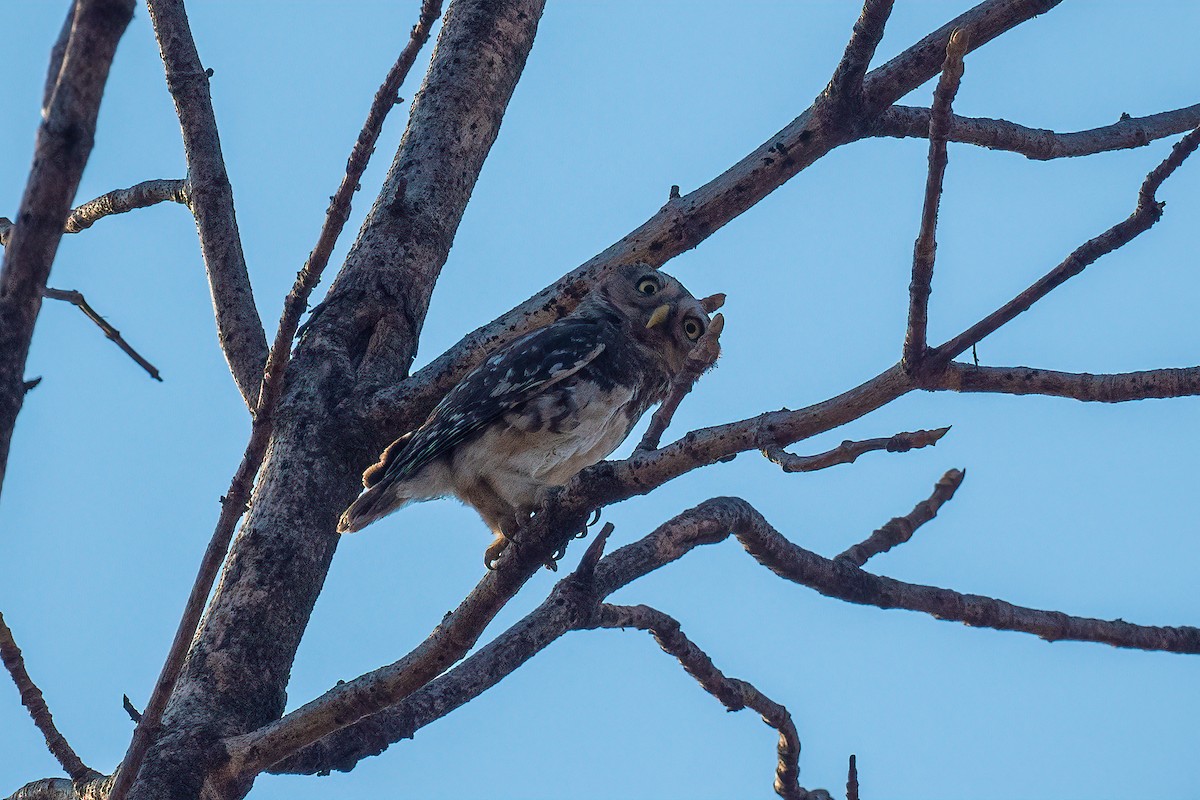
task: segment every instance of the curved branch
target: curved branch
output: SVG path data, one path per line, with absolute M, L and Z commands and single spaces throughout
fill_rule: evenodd
M 1032 128 L 1002 119 L 951 116 L 947 136 L 950 141 L 1017 153 L 1035 161 L 1085 156 L 1099 153 L 1145 146 L 1158 139 L 1187 132 L 1200 124 L 1200 103 L 1186 107 L 1143 117 L 1124 116 L 1116 123 L 1083 131 L 1061 133 L 1045 129 Z M 926 138 L 929 132 L 930 109 L 897 105 L 886 109 L 872 126 L 870 135 L 875 137 Z

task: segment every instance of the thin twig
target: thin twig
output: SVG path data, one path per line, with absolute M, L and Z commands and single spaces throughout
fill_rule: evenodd
M 126 342 L 117 329 L 110 324 L 97 312 L 88 303 L 82 294 L 75 290 L 60 290 L 47 287 L 43 292 L 43 296 L 47 298 L 71 303 L 77 307 L 104 332 L 105 336 L 112 341 L 124 352 L 149 374 L 156 381 L 163 382 L 158 369 L 144 358 Z
M 773 701 L 748 682 L 729 678 L 716 667 L 709 656 L 684 634 L 678 621 L 663 612 L 645 605 L 625 606 L 604 603 L 600 605 L 593 620 L 580 628 L 634 628 L 651 633 L 664 651 L 676 658 L 687 673 L 731 712 L 749 708 L 760 714 L 766 723 L 778 731 L 778 758 L 774 786 L 776 793 L 787 800 L 802 800 L 810 795 L 798 784 L 799 770 L 800 741 L 790 714 L 785 707 Z
M 668 396 L 654 413 L 647 431 L 637 446 L 636 450 L 654 450 L 658 448 L 662 436 L 668 427 L 683 398 L 691 391 L 699 377 L 713 367 L 720 354 L 719 340 L 724 324 L 724 316 L 718 312 L 713 318 L 694 349 L 689 353 L 681 371 L 673 378 Z
M 135 724 L 140 721 L 142 715 L 136 708 L 128 696 L 123 694 L 122 701 L 123 708 Z
M 953 100 L 958 91 L 964 68 L 963 61 L 969 42 L 967 31 L 959 30 L 950 35 L 942 72 L 934 94 L 929 124 L 929 145 L 927 178 L 919 233 L 914 246 L 908 322 L 903 351 L 903 363 L 909 371 L 918 370 L 927 348 L 928 309 L 936 250 L 936 228 L 944 176 L 948 160 L 947 140 Z
M 1184 133 L 1200 125 L 1200 103 L 1182 108 L 1142 117 L 1124 117 L 1114 124 L 1081 131 L 1063 133 L 1021 125 L 1007 120 L 952 115 L 947 136 L 949 141 L 980 146 L 995 150 L 1013 152 L 1034 160 L 1046 160 L 1085 156 L 1099 153 L 1145 146 L 1158 139 Z M 931 109 L 896 105 L 886 109 L 872 126 L 871 135 L 877 137 L 928 138 Z
M 275 411 L 299 318 L 330 256 L 337 237 L 349 215 L 351 197 L 357 189 L 388 112 L 397 104 L 396 94 L 440 14 L 441 0 L 425 0 L 408 42 L 374 97 L 369 114 L 348 160 L 346 174 L 333 197 L 317 243 L 287 297 L 275 340 L 265 365 L 256 401 L 252 404 L 253 422 L 249 442 L 225 497 L 214 533 L 206 550 L 170 650 L 150 698 L 139 721 L 108 800 L 122 800 L 135 779 L 144 758 L 159 729 L 163 715 L 202 616 L 204 607 L 238 521 L 244 512 L 273 429 Z
M 917 528 L 933 519 L 941 507 L 952 498 L 965 477 L 966 470 L 950 469 L 938 480 L 930 497 L 917 504 L 909 514 L 894 518 L 875 531 L 865 540 L 852 546 L 837 556 L 835 560 L 861 567 L 873 556 L 884 553 L 910 539 Z
M 847 791 L 847 800 L 859 800 L 859 785 L 856 760 L 856 755 L 852 753 L 849 757 L 849 762 L 846 787 Z
M 867 452 L 882 450 L 889 452 L 902 452 L 934 445 L 951 429 L 947 426 L 943 428 L 899 433 L 893 436 L 859 441 L 846 440 L 834 449 L 812 456 L 799 456 L 777 447 L 763 449 L 763 455 L 788 473 L 816 471 L 837 465 L 853 463 L 859 456 Z
M 929 357 L 943 363 L 948 362 L 1025 311 L 1061 284 L 1080 273 L 1099 258 L 1123 246 L 1152 227 L 1162 216 L 1164 204 L 1156 200 L 1155 193 L 1161 185 L 1200 145 L 1200 126 L 1186 135 L 1174 145 L 1170 154 L 1148 174 L 1139 191 L 1136 207 L 1132 214 L 1103 233 L 1080 246 L 1056 267 L 1010 301 L 939 347 Z
M 86 780 L 99 774 L 84 764 L 56 727 L 42 694 L 27 672 L 21 651 L 14 640 L 12 632 L 0 612 L 0 658 L 7 669 L 19 692 L 21 701 L 28 711 L 35 725 L 43 735 L 49 750 L 74 782 Z

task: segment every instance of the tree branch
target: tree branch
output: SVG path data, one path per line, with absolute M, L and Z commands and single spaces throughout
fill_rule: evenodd
M 112 776 L 97 776 L 93 778 L 75 783 L 66 779 L 58 778 L 43 779 L 29 783 L 10 796 L 6 800 L 106 800 L 112 781 Z
M 24 369 L 34 326 L 68 211 L 93 145 L 97 114 L 116 46 L 132 15 L 133 0 L 79 0 L 55 88 L 36 137 L 33 162 L 0 273 L 0 483 L 2 487 L 13 429 L 25 394 Z
M 1124 114 L 1118 123 L 1077 132 L 1060 133 L 1045 129 L 1037 129 L 1000 119 L 951 116 L 947 136 L 950 141 L 1017 153 L 1035 161 L 1084 156 L 1099 153 L 1145 146 L 1158 139 L 1187 132 L 1200 124 L 1200 104 L 1186 107 L 1143 117 L 1129 117 Z M 884 110 L 872 127 L 871 135 L 877 137 L 928 138 L 930 109 L 896 105 Z
M 1200 367 L 1173 368 L 1114 374 L 1071 373 L 1025 367 L 983 367 L 951 361 L 929 389 L 963 392 L 984 392 L 1021 395 L 1034 394 L 1068 398 L 1088 402 L 1104 402 L 1111 403 L 1154 398 L 1172 398 L 1200 395 Z
M 74 290 L 63 290 L 47 288 L 43 290 L 43 297 L 71 303 L 77 307 L 104 332 L 105 336 L 112 341 L 124 352 L 149 374 L 155 380 L 161 383 L 162 379 L 156 367 L 145 359 L 125 341 L 118 330 L 110 324 L 90 306 L 82 294 Z
M 952 339 L 941 345 L 929 356 L 931 362 L 948 362 L 1028 309 L 1035 303 L 1067 280 L 1077 275 L 1102 256 L 1123 246 L 1154 225 L 1162 215 L 1164 204 L 1156 200 L 1155 193 L 1162 184 L 1200 144 L 1200 128 L 1196 128 L 1176 143 L 1168 157 L 1150 172 L 1140 188 L 1134 212 L 1128 217 L 1073 251 L 1063 262 L 1007 303 Z
M 204 556 L 177 631 L 156 685 L 138 723 L 108 800 L 122 800 L 135 780 L 142 762 L 161 725 L 161 720 L 202 617 L 203 610 L 237 523 L 245 509 L 274 428 L 274 415 L 282 390 L 283 380 L 300 316 L 329 259 L 330 254 L 350 212 L 350 202 L 370 158 L 388 112 L 397 104 L 397 93 L 441 11 L 441 0 L 425 0 L 408 42 L 378 90 L 347 163 L 346 173 L 332 199 L 317 243 L 287 296 L 276 336 L 262 374 L 257 399 L 251 402 L 253 421 L 249 442 L 223 502 L 217 525 Z M 152 7 L 161 0 L 149 0 Z
M 0 659 L 8 671 L 19 692 L 21 701 L 28 711 L 35 725 L 44 736 L 48 749 L 75 783 L 98 776 L 97 772 L 84 764 L 54 724 L 53 718 L 41 692 L 26 670 L 22 654 L 14 639 L 12 632 L 0 612 Z
M 64 233 L 77 233 L 90 227 L 103 217 L 127 212 L 135 209 L 147 207 L 168 200 L 185 205 L 189 204 L 189 192 L 186 180 L 158 180 L 145 181 L 127 189 L 113 190 L 82 205 L 71 211 L 64 225 Z M 0 246 L 7 245 L 13 226 L 11 220 L 0 216 Z
M 859 19 L 855 22 L 850 39 L 823 94 L 837 106 L 852 114 L 858 111 L 862 101 L 864 77 L 884 32 L 893 7 L 893 0 L 865 0 Z
M 195 219 L 203 259 L 206 268 L 218 332 L 218 341 L 240 392 L 250 408 L 257 399 L 267 353 L 266 335 L 254 301 L 236 218 L 232 189 L 224 162 L 209 87 L 210 72 L 202 66 L 189 25 L 183 0 L 146 0 L 164 66 L 167 86 L 174 102 L 181 128 L 191 194 L 190 208 Z
M 903 363 L 910 372 L 918 369 L 925 356 L 927 345 L 928 308 L 936 250 L 936 229 L 944 176 L 948 160 L 946 140 L 953 100 L 958 90 L 964 69 L 963 59 L 968 43 L 967 32 L 958 29 L 950 38 L 941 75 L 934 94 L 928 132 L 929 145 L 927 178 L 919 233 L 914 246 L 908 322 L 903 348 Z
M 44 84 L 42 107 L 44 113 L 49 110 L 54 91 L 57 86 L 78 7 L 78 0 L 71 0 L 63 25 L 50 53 L 49 63 Z
M 834 449 L 812 456 L 798 456 L 778 447 L 771 447 L 763 450 L 764 456 L 788 473 L 817 471 L 837 465 L 853 463 L 862 454 L 873 451 L 902 452 L 934 445 L 951 429 L 947 426 L 943 428 L 899 433 L 893 436 L 859 441 L 846 440 Z
M 749 708 L 760 714 L 765 722 L 779 732 L 777 766 L 774 787 L 777 794 L 786 800 L 803 800 L 811 795 L 798 784 L 799 770 L 800 740 L 790 714 L 785 707 L 773 701 L 748 682 L 728 678 L 714 665 L 710 657 L 684 634 L 678 621 L 661 611 L 644 605 L 623 606 L 604 603 L 600 605 L 594 618 L 585 627 L 589 629 L 631 627 L 651 633 L 663 650 L 677 659 L 686 672 L 731 712 Z
M 861 568 L 869 559 L 908 541 L 919 527 L 933 519 L 941 507 L 952 498 L 965 477 L 965 470 L 950 469 L 938 481 L 930 497 L 917 504 L 908 515 L 893 518 L 863 541 L 848 548 L 835 559 Z

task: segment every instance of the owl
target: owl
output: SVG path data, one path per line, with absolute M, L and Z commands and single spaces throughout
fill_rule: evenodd
M 673 277 L 640 263 L 618 268 L 598 284 L 572 313 L 507 345 L 467 375 L 441 400 L 421 427 L 395 440 L 363 475 L 365 490 L 340 518 L 338 532 L 353 532 L 413 501 L 453 495 L 477 511 L 496 536 L 483 558 L 490 569 L 516 530 L 531 517 L 544 488 L 563 485 L 579 472 L 614 452 L 649 406 L 663 400 L 710 321 L 700 302 Z

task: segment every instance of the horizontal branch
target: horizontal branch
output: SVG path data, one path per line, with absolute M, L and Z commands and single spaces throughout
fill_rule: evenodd
M 867 538 L 837 556 L 835 559 L 861 568 L 872 557 L 886 552 L 898 545 L 908 541 L 919 527 L 933 519 L 943 505 L 952 498 L 965 477 L 965 470 L 951 469 L 945 473 L 937 483 L 931 496 L 917 504 L 909 514 L 891 519 Z
M 748 682 L 729 678 L 716 667 L 709 656 L 683 633 L 677 620 L 661 611 L 644 605 L 628 606 L 601 604 L 586 628 L 634 628 L 651 633 L 663 650 L 677 659 L 689 675 L 731 712 L 749 708 L 759 713 L 766 723 L 779 732 L 777 749 L 778 757 L 774 787 L 777 794 L 786 800 L 802 800 L 810 795 L 799 784 L 799 758 L 801 746 L 797 730 L 786 707 L 773 701 Z
M 43 735 L 49 750 L 73 781 L 83 781 L 99 774 L 84 764 L 55 725 L 52 716 L 41 692 L 26 670 L 22 653 L 15 641 L 12 632 L 0 613 L 0 659 L 9 673 L 18 690 L 22 704 L 26 707 L 35 725 Z
M 189 205 L 189 191 L 187 181 L 179 179 L 157 179 L 142 182 L 126 189 L 116 189 L 74 208 L 69 214 L 64 225 L 64 233 L 77 233 L 89 228 L 102 218 L 169 201 Z M 11 235 L 12 221 L 0 216 L 0 245 L 6 246 Z
M 1200 103 L 1178 109 L 1142 117 L 1123 116 L 1117 123 L 1082 131 L 1061 133 L 1045 129 L 1032 128 L 1002 119 L 951 116 L 947 136 L 950 141 L 1017 153 L 1034 160 L 1045 160 L 1084 156 L 1111 151 L 1145 146 L 1156 140 L 1186 132 L 1200 125 Z M 930 109 L 897 105 L 886 109 L 872 126 L 871 135 L 876 137 L 927 138 L 929 131 Z
M 952 361 L 928 388 L 961 392 L 981 392 L 1022 395 L 1034 394 L 1068 398 L 1082 401 L 1115 403 L 1146 399 L 1174 398 L 1200 395 L 1200 366 L 1108 374 L 1072 373 L 1026 367 L 983 367 Z
M 837 447 L 823 453 L 811 456 L 798 456 L 778 447 L 768 448 L 763 451 L 764 456 L 788 473 L 816 471 L 837 465 L 853 463 L 862 454 L 873 451 L 902 452 L 934 445 L 951 429 L 947 426 L 943 428 L 899 433 L 893 436 L 857 441 L 845 440 Z
M 83 314 L 100 328 L 107 338 L 112 341 L 151 376 L 155 380 L 161 383 L 162 379 L 156 367 L 144 358 L 121 336 L 120 332 L 95 311 L 80 292 L 73 290 L 60 290 L 47 287 L 42 293 L 45 298 L 68 302 L 79 308 Z
M 113 780 L 113 776 L 98 776 L 78 782 L 60 778 L 41 779 L 27 784 L 5 800 L 107 800 Z

